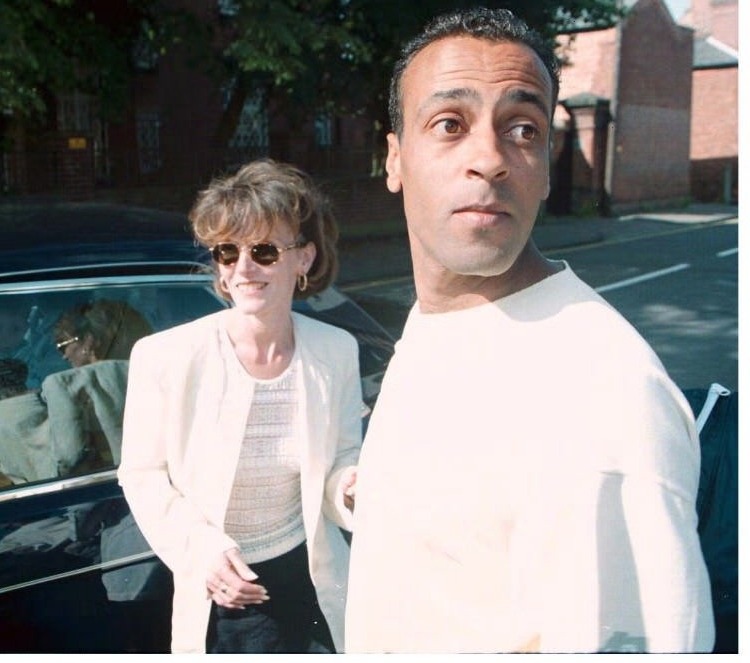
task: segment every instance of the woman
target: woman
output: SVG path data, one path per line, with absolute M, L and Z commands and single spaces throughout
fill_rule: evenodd
M 337 265 L 335 253 L 336 227 L 326 201 L 302 172 L 290 166 L 261 160 L 247 165 L 229 178 L 216 180 L 200 194 L 189 216 L 197 240 L 210 249 L 217 268 L 216 289 L 234 305 L 230 309 L 146 338 L 135 346 L 131 360 L 124 425 L 123 457 L 118 476 L 134 515 L 151 546 L 174 573 L 172 648 L 173 652 L 324 652 L 342 649 L 349 548 L 339 527 L 350 529 L 351 514 L 343 500 L 352 490 L 361 439 L 361 391 L 356 340 L 346 332 L 291 312 L 293 295 L 303 297 L 319 292 L 331 282 Z
M 54 333 L 56 348 L 73 367 L 80 367 L 103 360 L 127 360 L 135 342 L 153 331 L 151 326 L 141 314 L 124 301 L 100 299 L 78 305 L 62 314 L 55 324 Z
M 152 328 L 142 315 L 123 301 L 100 299 L 73 306 L 58 317 L 52 330 L 52 337 L 59 352 L 72 368 L 45 375 L 39 389 L 25 390 L 26 364 L 15 364 L 17 391 L 13 398 L 0 402 L 0 468 L 15 484 L 85 474 L 115 467 L 119 463 L 128 366 L 127 359 L 136 341 L 152 332 Z

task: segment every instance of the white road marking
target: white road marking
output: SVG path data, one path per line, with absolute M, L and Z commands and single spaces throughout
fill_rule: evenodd
M 634 285 L 663 276 L 690 268 L 690 263 L 682 263 L 668 268 L 663 269 L 648 273 L 621 281 L 595 288 L 597 292 L 601 293 Z
M 721 258 L 726 257 L 737 254 L 738 252 L 738 248 L 734 247 L 736 248 L 726 250 L 716 253 L 716 257 Z

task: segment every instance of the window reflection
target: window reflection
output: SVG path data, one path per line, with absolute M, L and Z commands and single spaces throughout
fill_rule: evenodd
M 140 338 L 155 331 L 181 323 L 222 307 L 209 286 L 139 284 L 126 287 L 106 287 L 13 295 L 0 295 L 0 490 L 27 483 L 80 475 L 115 467 L 119 464 L 123 413 L 127 381 L 128 359 L 134 343 Z

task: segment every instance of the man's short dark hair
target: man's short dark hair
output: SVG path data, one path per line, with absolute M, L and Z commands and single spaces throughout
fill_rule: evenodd
M 544 37 L 507 9 L 493 9 L 481 7 L 470 9 L 460 9 L 440 15 L 428 22 L 421 33 L 408 42 L 402 49 L 399 59 L 395 64 L 390 84 L 390 92 L 388 109 L 392 130 L 399 136 L 403 129 L 403 112 L 401 83 L 404 71 L 417 53 L 430 44 L 443 38 L 459 36 L 468 36 L 496 42 L 514 42 L 526 45 L 538 55 L 548 72 L 552 82 L 552 112 L 556 104 L 559 88 L 559 63 L 552 46 Z

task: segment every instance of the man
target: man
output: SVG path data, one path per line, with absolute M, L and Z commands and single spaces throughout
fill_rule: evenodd
M 695 502 L 699 471 L 698 442 L 690 409 L 651 349 L 636 331 L 563 263 L 545 259 L 529 237 L 542 200 L 548 196 L 551 122 L 558 90 L 555 56 L 541 39 L 508 11 L 479 9 L 441 16 L 404 50 L 392 80 L 390 109 L 393 131 L 388 137 L 387 184 L 390 191 L 403 193 L 418 301 L 413 307 L 383 383 L 360 459 L 346 624 L 347 652 L 457 652 L 710 651 L 714 638 L 708 579 L 696 532 Z

